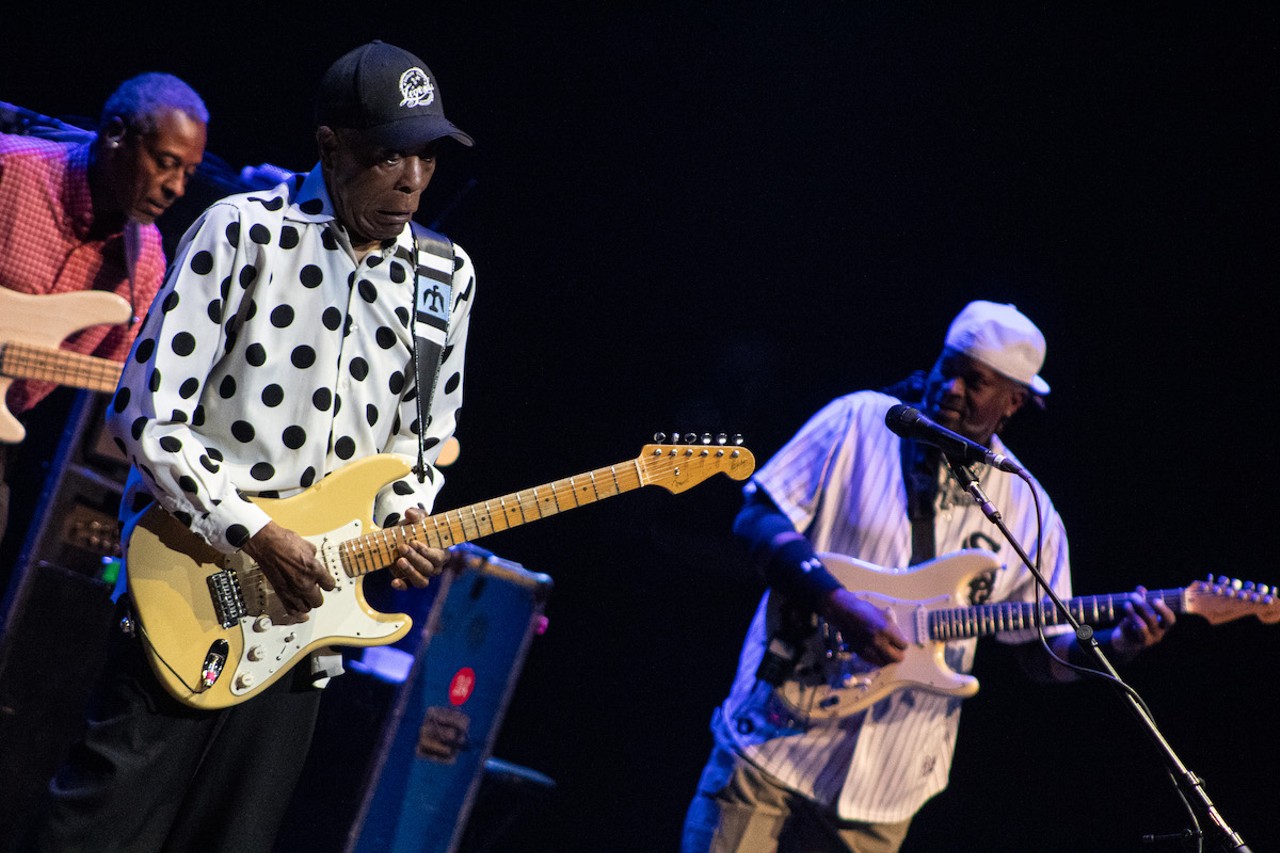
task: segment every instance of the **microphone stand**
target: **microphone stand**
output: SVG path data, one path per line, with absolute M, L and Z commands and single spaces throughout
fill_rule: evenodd
M 1059 597 L 1003 521 L 1002 517 L 983 491 L 977 477 L 971 468 L 955 460 L 948 454 L 942 455 L 952 473 L 987 517 L 1001 532 L 1042 587 L 1064 620 L 1075 632 L 1077 643 L 1093 657 L 1147 733 L 1163 757 L 1180 790 L 1190 792 L 1222 835 L 1223 850 L 1251 853 L 1242 838 L 1222 818 L 1204 788 L 1203 780 L 1185 766 L 1173 750 L 1142 703 L 1136 699 L 1132 690 L 1123 682 L 1096 640 L 1092 627 L 1077 620 Z M 1019 472 L 1030 488 L 1034 488 L 1027 473 Z M 1151 836 L 1144 836 L 1145 841 L 1161 840 Z M 1187 834 L 1180 834 L 1172 837 L 1183 838 Z

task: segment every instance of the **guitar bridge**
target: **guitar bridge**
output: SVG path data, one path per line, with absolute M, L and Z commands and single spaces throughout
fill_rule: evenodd
M 206 578 L 213 605 L 220 625 L 225 629 L 237 624 L 239 620 L 248 614 L 238 577 L 234 571 L 229 568 L 224 569 Z

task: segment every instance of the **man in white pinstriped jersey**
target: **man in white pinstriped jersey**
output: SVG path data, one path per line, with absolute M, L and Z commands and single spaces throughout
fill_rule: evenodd
M 731 694 L 713 715 L 715 744 L 686 817 L 682 852 L 840 851 L 844 853 L 893 853 L 901 847 L 913 816 L 926 801 L 946 787 L 957 734 L 961 698 L 910 688 L 895 690 L 869 707 L 837 717 L 808 713 L 781 687 L 822 655 L 818 632 L 834 627 L 852 652 L 873 668 L 904 660 L 908 642 L 888 613 L 848 590 L 816 557 L 816 552 L 836 552 L 891 570 L 974 546 L 998 552 L 1000 566 L 975 581 L 971 604 L 1037 600 L 1033 576 L 942 461 L 938 450 L 891 433 L 884 420 L 891 407 L 905 401 L 945 428 L 1014 460 L 997 435 L 1004 425 L 1028 400 L 1041 405 L 1050 388 L 1039 375 L 1046 341 L 1035 325 L 1012 305 L 976 300 L 965 307 L 950 325 L 940 357 L 929 373 L 890 394 L 864 390 L 835 399 L 816 414 L 748 483 L 734 530 L 769 585 L 748 631 Z M 1043 574 L 1063 600 L 1072 595 L 1068 549 L 1063 523 L 1037 482 L 1044 527 L 1038 528 L 1031 485 L 1014 475 L 973 465 L 983 492 L 1028 554 L 1041 553 Z M 1126 660 L 1162 639 L 1175 617 L 1162 601 L 1150 607 L 1138 590 L 1120 623 L 1095 635 L 1111 659 Z M 1073 681 L 1076 672 L 1045 654 L 1034 630 L 999 634 L 1000 641 L 1016 643 L 1029 675 L 1040 680 Z M 1071 634 L 1045 629 L 1056 657 L 1080 666 L 1088 661 Z M 947 643 L 946 666 L 961 673 L 971 670 L 976 639 Z

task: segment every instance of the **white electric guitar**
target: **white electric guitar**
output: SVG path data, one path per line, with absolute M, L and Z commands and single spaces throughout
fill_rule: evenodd
M 72 333 L 93 325 L 127 323 L 132 313 L 128 302 L 116 294 L 105 291 L 87 291 L 42 295 L 23 294 L 0 286 L 0 443 L 18 443 L 25 437 L 25 429 L 6 407 L 5 396 L 14 379 L 47 381 L 70 387 L 110 393 L 116 389 L 122 368 L 118 362 L 59 349 L 59 344 Z
M 361 589 L 364 575 L 389 567 L 399 556 L 399 545 L 413 541 L 443 549 L 652 484 L 677 494 L 719 473 L 740 481 L 754 471 L 754 456 L 742 446 L 706 443 L 685 445 L 648 444 L 635 459 L 428 517 L 414 524 L 377 528 L 370 518 L 375 495 L 382 487 L 409 474 L 409 465 L 399 456 L 379 455 L 350 463 L 293 498 L 255 500 L 274 520 L 311 540 L 337 587 L 323 594 L 323 603 L 301 619 L 287 614 L 260 568 L 241 551 L 229 556 L 217 552 L 158 506 L 146 512 L 126 544 L 129 588 L 148 660 L 164 688 L 184 705 L 211 710 L 241 703 L 267 687 L 315 649 L 332 645 L 362 647 L 392 644 L 408 632 L 413 622 L 407 614 L 379 612 L 368 604 Z
M 819 554 L 824 564 L 841 583 L 864 600 L 887 612 L 909 641 L 904 661 L 877 668 L 847 650 L 837 632 L 820 622 L 789 678 L 776 688 L 777 695 L 798 715 L 812 721 L 837 719 L 861 711 L 897 689 L 916 688 L 943 695 L 970 697 L 979 690 L 976 678 L 950 669 L 944 658 L 945 642 L 1035 628 L 1039 610 L 1046 626 L 1065 622 L 1050 601 L 1043 606 L 1022 602 L 968 605 L 975 582 L 1002 565 L 994 553 L 967 549 L 897 572 L 888 572 L 866 562 L 836 553 Z M 1148 602 L 1163 601 L 1176 614 L 1194 614 L 1216 624 L 1252 615 L 1267 623 L 1280 622 L 1280 601 L 1275 587 L 1223 578 L 1194 582 L 1187 588 L 1147 591 Z M 1125 616 L 1125 607 L 1133 592 L 1073 598 L 1064 602 L 1077 622 L 1093 625 L 1115 623 Z

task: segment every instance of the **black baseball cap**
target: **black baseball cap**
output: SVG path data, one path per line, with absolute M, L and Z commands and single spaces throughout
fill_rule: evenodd
M 333 63 L 321 79 L 316 100 L 316 125 L 359 130 L 374 143 L 393 150 L 410 150 L 448 135 L 467 147 L 474 145 L 473 139 L 454 125 L 444 116 L 440 91 L 434 76 L 423 61 L 409 52 L 377 39 L 345 54 Z

